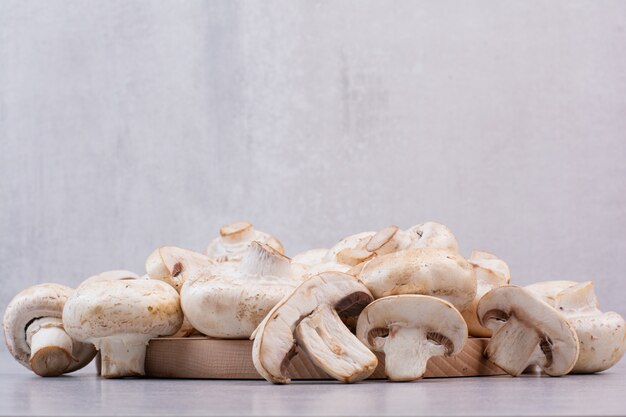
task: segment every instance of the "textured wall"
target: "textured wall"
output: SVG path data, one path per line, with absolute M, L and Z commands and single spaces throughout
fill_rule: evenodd
M 595 279 L 604 307 L 626 313 L 626 239 L 626 2 L 561 1 L 507 2 L 274 2 L 91 2 L 21 1 L 0 2 L 0 309 L 20 289 L 39 282 L 54 281 L 74 285 L 92 273 L 121 267 L 141 272 L 145 257 L 161 243 L 203 249 L 222 224 L 244 218 L 282 238 L 290 254 L 314 246 L 327 246 L 350 233 L 396 224 L 403 227 L 433 219 L 447 224 L 454 230 L 466 255 L 473 247 L 494 251 L 509 262 L 516 283 L 550 279 Z

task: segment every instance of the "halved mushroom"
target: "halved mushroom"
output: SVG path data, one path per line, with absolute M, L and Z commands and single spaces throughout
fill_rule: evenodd
M 578 359 L 571 373 L 592 373 L 604 371 L 618 362 L 623 356 L 626 350 L 626 322 L 622 316 L 615 312 L 602 312 L 599 308 L 599 304 L 591 281 L 579 283 L 572 281 L 546 281 L 525 287 L 556 309 L 566 317 L 575 329 L 580 343 Z
M 492 331 L 480 325 L 476 313 L 476 309 L 479 301 L 482 296 L 492 289 L 501 286 L 506 285 L 510 283 L 510 272 L 508 266 L 505 262 L 489 252 L 474 250 L 471 255 L 468 261 L 473 268 L 477 279 L 477 292 L 473 301 L 466 309 L 461 312 L 468 326 L 469 334 L 474 337 L 491 337 Z
M 237 262 L 242 259 L 251 243 L 255 241 L 265 244 L 272 248 L 279 253 L 284 253 L 284 248 L 281 242 L 273 236 L 267 233 L 260 231 L 254 229 L 253 225 L 247 222 L 238 222 L 220 228 L 220 236 L 211 242 L 205 252 L 208 257 L 218 262 Z
M 467 338 L 468 332 L 467 327 L 460 313 L 448 302 L 435 297 L 420 295 L 397 295 L 377 299 L 362 310 L 357 323 L 357 336 L 370 349 L 385 353 L 385 372 L 391 381 L 410 381 L 420 379 L 425 373 L 428 360 L 434 356 L 451 356 L 461 351 Z
M 301 348 L 317 366 L 336 379 L 346 382 L 356 382 L 366 378 L 374 371 L 377 365 L 377 358 L 346 327 L 343 322 L 355 321 L 362 309 L 372 301 L 372 296 L 364 285 L 352 276 L 338 272 L 326 272 L 312 277 L 305 281 L 276 305 L 264 319 L 254 333 L 253 360 L 256 370 L 267 380 L 274 383 L 290 383 L 287 371 L 290 361 L 298 352 L 297 347 Z
M 180 327 L 183 319 L 178 294 L 169 284 L 155 280 L 134 279 L 136 280 L 116 280 L 95 282 L 80 287 L 68 298 L 63 310 L 63 324 L 68 334 L 76 340 L 94 344 L 101 354 L 101 375 L 108 378 L 144 375 L 144 366 L 146 347 L 151 338 L 175 333 Z
M 254 241 L 250 246 L 246 255 L 240 263 L 223 263 L 218 267 L 212 267 L 205 271 L 199 271 L 196 277 L 186 281 L 181 292 L 181 303 L 185 315 L 194 328 L 208 336 L 219 338 L 248 338 L 268 312 L 286 295 L 302 282 L 302 271 L 292 266 L 289 258 L 267 245 Z
M 206 255 L 185 249 L 172 246 L 163 246 L 158 248 L 150 254 L 145 263 L 147 273 L 151 279 L 160 280 L 167 283 L 180 292 L 183 284 L 188 277 L 193 276 L 199 271 L 216 265 L 215 261 Z
M 549 305 L 524 288 L 510 285 L 493 289 L 483 296 L 477 305 L 477 313 L 481 324 L 494 332 L 485 351 L 487 357 L 506 372 L 513 376 L 518 376 L 530 365 L 537 365 L 547 374 L 553 376 L 565 375 L 571 371 L 577 360 L 579 352 L 579 342 L 575 331 L 566 318 Z
M 96 351 L 93 345 L 76 341 L 65 331 L 61 318 L 64 305 L 74 290 L 68 287 L 57 284 L 39 284 L 22 291 L 13 298 L 6 309 L 3 320 L 4 333 L 7 347 L 12 356 L 21 364 L 41 376 L 56 376 L 75 371 L 84 367 L 95 357 Z
M 350 272 L 354 274 L 363 282 L 376 298 L 392 295 L 409 294 L 418 294 L 435 296 L 448 301 L 461 311 L 470 305 L 476 294 L 477 283 L 473 268 L 465 259 L 458 254 L 445 249 L 427 248 L 420 249 L 408 249 L 377 257 L 357 267 Z

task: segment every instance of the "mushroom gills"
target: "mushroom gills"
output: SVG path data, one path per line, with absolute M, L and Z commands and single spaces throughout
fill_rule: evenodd
M 514 315 L 506 319 L 506 323 L 493 333 L 492 337 L 485 351 L 485 355 L 493 362 L 509 374 L 513 376 L 519 376 L 529 365 L 536 364 L 542 367 L 549 367 L 552 362 L 552 343 L 549 338 L 539 335 L 534 327 L 529 325 L 522 321 L 518 320 Z
M 295 333 L 297 344 L 315 364 L 335 379 L 349 383 L 361 381 L 371 375 L 376 368 L 378 361 L 375 355 L 359 341 L 357 337 L 351 333 L 334 310 L 327 306 L 321 306 L 310 315 L 303 319 L 296 328 Z
M 145 361 L 146 347 L 151 337 L 150 335 L 138 334 L 119 334 L 114 336 L 106 337 L 100 339 L 97 347 L 101 354 L 101 375 L 106 378 L 116 378 L 130 376 L 142 376 L 146 373 L 144 369 Z
M 72 363 L 78 361 L 72 356 L 73 346 L 73 341 L 63 328 L 62 320 L 58 318 L 41 318 L 35 320 L 29 324 L 26 331 L 27 337 L 27 342 L 30 346 L 31 351 L 29 362 L 31 368 L 37 375 L 44 376 L 57 376 L 65 373 Z
M 450 351 L 449 347 L 450 341 L 438 333 L 426 332 L 422 329 L 393 324 L 385 337 L 385 332 L 381 334 L 374 329 L 370 334 L 373 338 L 373 344 L 382 345 L 380 350 L 385 353 L 385 371 L 390 381 L 412 381 L 422 378 L 426 371 L 427 362 L 432 356 L 449 355 Z

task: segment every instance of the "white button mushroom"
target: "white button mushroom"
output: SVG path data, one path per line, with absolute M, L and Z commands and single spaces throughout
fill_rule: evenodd
M 357 259 L 352 259 L 354 255 L 362 256 L 362 253 L 356 252 L 354 250 L 361 250 L 367 252 L 367 257 L 371 257 L 373 255 L 365 250 L 365 247 L 369 241 L 377 232 L 372 231 L 355 234 L 347 237 L 346 237 L 329 249 L 324 260 L 326 262 L 331 262 L 350 265 L 351 266 L 361 262 Z
M 320 273 L 330 271 L 347 272 L 352 266 L 334 261 L 326 261 L 329 249 L 312 249 L 295 255 L 292 259 L 292 264 L 297 265 L 301 265 L 304 272 L 304 277 L 309 277 Z
M 77 340 L 94 344 L 101 354 L 101 375 L 108 378 L 144 375 L 144 366 L 146 347 L 151 338 L 175 333 L 181 326 L 183 318 L 178 293 L 170 286 L 160 281 L 135 279 L 137 280 L 119 280 L 94 282 L 80 287 L 68 298 L 63 311 L 63 323 L 68 334 Z
M 7 348 L 17 361 L 40 376 L 56 376 L 77 370 L 87 365 L 96 356 L 96 351 L 93 345 L 78 342 L 70 337 L 65 330 L 61 318 L 64 305 L 74 289 L 58 284 L 41 284 L 29 288 L 17 294 L 9 304 L 4 314 L 3 325 Z
M 445 249 L 427 248 L 420 249 L 408 249 L 377 257 L 357 267 L 359 271 L 353 271 L 356 275 L 368 288 L 376 299 L 390 295 L 411 294 L 418 294 L 435 296 L 448 301 L 461 311 L 470 305 L 476 294 L 477 283 L 473 268 L 468 262 L 457 253 Z
M 145 263 L 147 275 L 152 279 L 159 280 L 167 283 L 180 292 L 182 286 L 187 278 L 195 275 L 201 270 L 212 267 L 217 264 L 214 260 L 207 256 L 193 251 L 172 246 L 163 246 L 158 248 L 149 255 Z
M 541 298 L 556 309 L 566 317 L 575 329 L 580 343 L 580 354 L 571 373 L 591 373 L 604 371 L 618 362 L 623 356 L 626 350 L 626 322 L 622 316 L 615 312 L 603 312 L 599 309 L 599 305 L 592 281 L 580 283 L 569 281 L 548 281 L 527 286 L 526 288 Z
M 280 253 L 284 253 L 284 248 L 281 242 L 273 236 L 267 233 L 260 231 L 254 229 L 253 225 L 247 222 L 239 222 L 225 226 L 220 229 L 220 236 L 211 242 L 205 252 L 208 257 L 218 262 L 236 262 L 240 261 L 253 241 L 264 243 Z
M 530 365 L 537 365 L 547 374 L 553 376 L 565 375 L 571 371 L 577 360 L 579 352 L 579 342 L 575 330 L 565 318 L 553 308 L 524 288 L 510 285 L 496 288 L 490 291 L 481 298 L 477 307 L 477 313 L 481 324 L 491 330 L 493 334 L 485 351 L 487 357 L 506 372 L 513 376 L 518 376 Z
M 468 326 L 469 334 L 474 337 L 491 337 L 492 331 L 480 325 L 476 313 L 476 309 L 479 301 L 482 296 L 492 289 L 501 286 L 506 285 L 510 283 L 510 272 L 507 264 L 496 256 L 488 252 L 475 250 L 467 261 L 472 265 L 477 279 L 477 292 L 473 301 L 466 309 L 461 312 Z
M 286 383 L 290 382 L 287 370 L 290 360 L 298 353 L 296 346 L 304 350 L 311 360 L 332 377 L 345 382 L 356 382 L 366 378 L 375 370 L 378 362 L 376 356 L 363 345 L 346 327 L 343 322 L 354 322 L 363 308 L 372 301 L 372 296 L 364 285 L 352 276 L 337 272 L 325 272 L 306 280 L 289 295 L 279 302 L 264 319 L 253 335 L 253 360 L 256 370 L 267 380 L 274 383 Z
M 247 253 L 240 263 L 223 263 L 218 267 L 210 268 L 184 283 L 181 293 L 182 307 L 186 317 L 197 330 L 208 336 L 219 338 L 248 338 L 273 306 L 302 282 L 302 271 L 292 266 L 289 258 L 267 245 L 254 241 L 250 246 Z
M 458 244 L 454 235 L 448 227 L 442 224 L 434 222 L 429 222 L 417 225 L 407 229 L 407 232 L 417 235 L 412 240 L 411 248 L 432 248 L 447 249 L 454 252 L 458 252 Z
M 357 326 L 357 336 L 368 348 L 385 353 L 385 373 L 391 381 L 410 381 L 420 379 L 425 373 L 428 360 L 434 356 L 451 356 L 461 351 L 467 338 L 468 332 L 465 322 L 453 305 L 439 298 L 421 295 L 399 295 L 381 298 L 368 305 L 360 314 Z

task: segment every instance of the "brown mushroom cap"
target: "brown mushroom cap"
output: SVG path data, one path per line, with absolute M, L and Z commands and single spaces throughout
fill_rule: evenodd
M 578 338 L 573 327 L 563 316 L 548 304 L 534 296 L 530 291 L 518 286 L 509 285 L 496 288 L 484 295 L 479 302 L 477 312 L 481 324 L 494 332 L 486 351 L 486 355 L 510 375 L 519 375 L 528 365 L 537 364 L 548 374 L 554 376 L 568 374 L 575 364 L 579 353 Z

